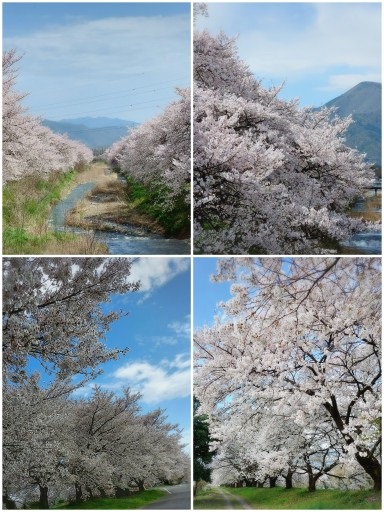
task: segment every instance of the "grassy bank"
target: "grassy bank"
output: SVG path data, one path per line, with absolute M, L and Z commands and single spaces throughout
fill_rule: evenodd
M 181 196 L 172 202 L 172 208 L 167 208 L 166 201 L 168 194 L 165 187 L 156 187 L 148 188 L 128 177 L 127 199 L 130 205 L 130 208 L 135 210 L 139 213 L 147 216 L 161 225 L 164 230 L 164 236 L 182 239 L 186 239 L 190 237 L 190 207 Z
M 104 509 L 108 510 L 119 509 L 137 509 L 162 497 L 166 494 L 165 492 L 157 489 L 152 489 L 132 494 L 132 496 L 120 498 L 103 498 L 93 499 L 85 502 L 56 506 L 55 509 L 74 509 L 78 510 L 85 509 Z
M 44 179 L 33 176 L 28 176 L 20 180 L 7 183 L 3 188 L 3 254 L 97 254 L 106 252 L 105 248 L 99 244 L 90 236 L 81 236 L 63 232 L 54 232 L 49 229 L 48 222 L 49 216 L 52 206 L 66 194 L 74 183 L 76 174 L 74 170 L 63 173 L 53 173 Z
M 340 490 L 330 489 L 324 490 L 320 489 L 313 493 L 308 492 L 306 489 L 298 488 L 287 490 L 280 487 L 274 488 L 225 488 L 226 491 L 245 500 L 253 509 L 340 509 L 381 509 L 381 493 L 367 490 Z M 223 499 L 215 488 L 211 488 L 200 492 L 194 501 L 194 509 L 213 509 L 226 508 L 223 504 Z M 242 508 L 239 503 L 235 503 L 234 508 Z

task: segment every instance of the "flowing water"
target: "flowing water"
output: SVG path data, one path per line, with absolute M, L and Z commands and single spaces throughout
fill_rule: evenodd
M 133 255 L 149 254 L 148 255 L 162 254 L 166 255 L 170 254 L 185 255 L 190 254 L 191 251 L 189 242 L 185 240 L 169 239 L 164 238 L 159 235 L 145 233 L 135 226 L 125 226 L 124 227 L 129 233 L 122 233 L 118 231 L 94 231 L 96 240 L 106 244 L 110 254 Z M 69 231 L 77 233 L 85 233 L 81 229 L 69 227 L 65 225 L 65 216 L 87 192 L 91 190 L 95 185 L 94 183 L 81 184 L 74 188 L 68 196 L 57 204 L 52 210 L 49 222 L 51 228 L 57 231 Z
M 361 254 L 381 254 L 382 248 L 382 235 L 381 231 L 371 229 L 363 232 L 354 234 L 351 238 L 343 242 L 342 246 L 346 248 L 350 252 L 355 251 Z M 381 213 L 381 206 L 372 207 L 372 205 L 368 205 L 369 200 L 373 197 L 373 193 L 365 198 L 358 199 L 352 209 L 352 211 L 357 212 Z M 377 197 L 381 197 L 381 195 Z

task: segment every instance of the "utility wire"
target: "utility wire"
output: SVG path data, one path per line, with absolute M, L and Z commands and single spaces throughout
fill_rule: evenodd
M 71 113 L 71 116 L 78 116 L 82 115 L 91 114 L 97 112 L 109 113 L 109 115 L 118 115 L 122 111 L 126 112 L 129 111 L 142 110 L 147 108 L 151 108 L 150 106 L 144 107 L 136 107 L 136 105 L 151 104 L 161 101 L 165 100 L 169 100 L 169 97 L 164 97 L 162 98 L 158 98 L 151 100 L 134 104 L 128 104 L 122 105 L 120 110 L 115 114 L 110 113 L 110 107 L 105 107 L 98 109 L 93 109 L 90 111 L 86 111 Z M 153 105 L 156 107 L 162 107 L 159 105 Z M 119 106 L 115 108 L 120 108 Z
M 67 105 L 72 106 L 72 105 L 88 103 L 98 101 L 96 98 L 107 97 L 116 97 L 133 96 L 137 94 L 145 94 L 149 92 L 155 92 L 161 90 L 168 89 L 168 87 L 156 89 L 156 86 L 183 80 L 189 77 L 185 76 L 184 77 L 180 77 L 170 80 L 147 85 L 143 86 L 135 87 L 131 89 L 127 89 L 105 93 L 89 96 L 88 95 L 86 99 L 73 102 L 74 101 L 67 100 L 59 102 L 55 102 L 43 105 L 38 105 L 33 108 L 45 109 L 47 107 L 63 105 Z M 146 91 L 142 89 L 152 89 L 152 91 Z M 136 94 L 132 94 L 133 92 Z M 136 92 L 141 91 L 143 92 Z

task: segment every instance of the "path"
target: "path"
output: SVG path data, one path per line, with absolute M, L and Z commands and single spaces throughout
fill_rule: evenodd
M 244 499 L 231 493 L 226 490 L 220 488 L 216 489 L 218 490 L 221 496 L 225 502 L 226 504 L 226 509 L 253 509 Z M 238 506 L 234 505 L 232 501 L 237 502 Z
M 167 492 L 167 496 L 163 497 L 156 501 L 146 505 L 141 509 L 152 510 L 191 510 L 191 488 L 189 484 L 179 484 L 181 485 L 161 487 Z

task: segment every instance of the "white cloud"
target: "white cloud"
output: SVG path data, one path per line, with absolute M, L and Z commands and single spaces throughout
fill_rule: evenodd
M 217 33 L 221 29 L 233 35 L 239 34 L 237 43 L 241 58 L 247 62 L 253 72 L 259 77 L 265 79 L 274 78 L 292 80 L 294 76 L 304 76 L 309 73 L 319 73 L 332 72 L 332 68 L 348 68 L 348 73 L 353 74 L 360 67 L 358 80 L 369 80 L 369 76 L 377 77 L 380 73 L 381 63 L 381 22 L 380 7 L 378 3 L 329 3 L 297 4 L 291 8 L 292 15 L 287 15 L 288 4 L 274 4 L 270 6 L 251 4 L 209 4 L 210 17 L 199 21 L 199 25 Z M 303 15 L 299 20 L 293 15 L 298 12 Z
M 379 69 L 381 60 L 380 49 L 380 24 L 377 18 L 377 10 L 368 9 L 364 4 L 325 4 L 316 4 L 317 17 L 314 23 L 304 27 L 296 35 L 288 34 L 283 43 L 282 38 L 275 38 L 269 33 L 260 31 L 247 33 L 240 36 L 239 43 L 240 53 L 249 64 L 252 70 L 259 75 L 267 74 L 267 77 L 297 74 L 312 72 L 321 72 L 329 68 L 338 67 L 362 67 L 370 71 L 374 68 Z M 284 37 L 284 32 L 279 35 Z
M 188 270 L 190 266 L 190 262 L 189 258 L 179 258 L 154 257 L 150 258 L 140 258 L 134 262 L 130 278 L 134 281 L 140 280 L 141 283 L 140 292 L 146 292 L 145 298 L 148 298 L 154 290 L 164 285 L 171 280 L 177 275 Z
M 189 31 L 189 21 L 188 16 L 180 15 L 168 19 L 162 16 L 107 18 L 98 20 L 79 22 L 68 25 L 60 25 L 23 36 L 8 38 L 3 42 L 7 46 L 14 45 L 23 50 L 38 57 L 34 61 L 35 71 L 41 71 L 44 75 L 58 68 L 64 68 L 73 72 L 83 71 L 84 75 L 90 71 L 95 74 L 102 71 L 128 75 L 153 69 L 164 69 L 174 61 L 179 61 L 181 57 L 181 45 L 187 50 L 185 46 L 186 35 Z M 177 40 L 180 45 L 176 45 Z
M 143 401 L 149 404 L 153 404 L 172 399 L 186 397 L 190 395 L 190 361 L 188 355 L 178 354 L 173 361 L 163 360 L 156 366 L 146 361 L 136 362 L 122 366 L 115 371 L 113 376 L 119 380 L 122 385 L 127 385 L 141 392 L 143 396 Z
M 163 107 L 174 98 L 174 86 L 187 86 L 190 67 L 189 61 L 190 49 L 190 23 L 189 14 L 170 16 L 141 16 L 113 17 L 96 20 L 76 20 L 72 23 L 46 27 L 38 31 L 24 35 L 4 38 L 3 45 L 4 49 L 15 48 L 24 56 L 20 64 L 18 83 L 20 90 L 30 92 L 25 102 L 35 113 L 51 118 L 66 118 L 93 112 L 97 115 L 111 115 L 120 112 L 120 116 L 129 115 L 145 116 L 151 102 Z M 88 95 L 103 95 L 97 102 L 87 104 Z M 167 82 L 168 88 L 160 85 Z M 59 106 L 64 102 L 72 104 Z M 149 110 L 154 110 L 153 104 Z
M 190 336 L 190 332 L 191 328 L 190 323 L 190 315 L 187 315 L 185 321 L 179 322 L 181 321 L 176 321 L 169 324 L 168 323 L 168 328 L 169 328 L 174 331 L 177 336 L 189 338 Z
M 347 90 L 351 88 L 360 82 L 365 81 L 381 82 L 381 75 L 378 71 L 377 73 L 367 74 L 356 73 L 344 74 L 338 74 L 330 76 L 327 84 L 321 87 L 318 87 L 318 90 L 327 91 L 332 91 Z

